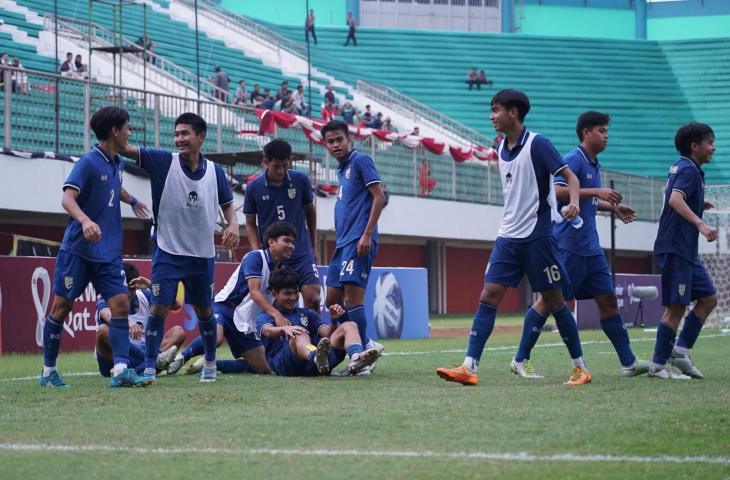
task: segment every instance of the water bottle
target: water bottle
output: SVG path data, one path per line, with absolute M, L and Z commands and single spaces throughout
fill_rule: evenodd
M 572 227 L 576 229 L 580 229 L 583 225 L 583 221 L 579 214 L 577 216 L 572 219 L 568 220 L 565 220 L 570 223 Z M 567 206 L 563 206 L 560 213 L 564 215 L 567 208 Z

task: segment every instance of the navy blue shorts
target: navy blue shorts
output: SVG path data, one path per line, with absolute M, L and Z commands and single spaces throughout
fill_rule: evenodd
M 527 276 L 533 291 L 539 292 L 565 288 L 570 284 L 570 280 L 562 263 L 555 238 L 551 236 L 545 236 L 526 242 L 519 242 L 501 237 L 497 238 L 488 263 L 484 277 L 485 283 L 492 283 L 516 288 L 523 276 Z
M 592 299 L 599 295 L 607 294 L 610 295 L 615 295 L 615 288 L 613 284 L 611 272 L 604 254 L 589 256 L 580 256 L 562 249 L 560 251 L 564 266 L 569 275 L 570 280 L 570 284 L 563 287 L 563 293 L 565 300 L 571 300 L 574 298 L 579 300 L 588 299 Z
M 177 292 L 178 283 L 182 282 L 185 289 L 185 303 L 201 308 L 209 307 L 213 304 L 214 282 L 214 258 L 203 258 L 182 256 L 170 254 L 156 247 L 152 261 L 152 270 L 151 289 L 152 295 L 151 304 L 170 305 L 174 303 Z
M 295 262 L 287 261 L 282 262 L 282 264 L 287 266 L 294 270 L 298 274 L 300 287 L 312 284 L 321 285 L 318 269 L 313 256 L 308 255 Z
M 317 368 L 310 361 L 297 358 L 287 342 L 275 355 L 267 358 L 268 361 L 275 373 L 280 376 L 319 376 Z M 331 370 L 343 361 L 346 355 L 346 351 L 332 348 L 329 355 L 329 364 Z
M 62 250 L 58 254 L 54 274 L 54 294 L 67 299 L 74 299 L 82 294 L 89 282 L 93 284 L 97 294 L 101 294 L 104 298 L 109 299 L 121 293 L 127 294 L 128 290 L 126 283 L 122 261 L 121 257 L 111 262 L 106 263 L 92 262 L 72 253 Z
M 226 307 L 221 307 L 216 303 L 214 306 L 214 316 L 218 325 L 223 327 L 224 336 L 229 346 L 231 352 L 234 358 L 242 358 L 243 354 L 248 350 L 262 346 L 261 340 L 257 339 L 254 333 L 245 334 L 237 329 L 233 321 L 232 315 Z
M 373 262 L 377 254 L 378 246 L 377 242 L 372 241 L 370 253 L 366 256 L 358 256 L 357 251 L 358 239 L 341 247 L 337 247 L 334 252 L 328 271 L 326 282 L 326 287 L 343 288 L 344 284 L 354 284 L 364 289 L 367 285 Z
M 662 305 L 666 306 L 674 304 L 688 305 L 698 299 L 714 295 L 716 291 L 712 280 L 701 262 L 692 262 L 674 254 L 662 254 L 656 256 L 656 261 L 662 272 Z

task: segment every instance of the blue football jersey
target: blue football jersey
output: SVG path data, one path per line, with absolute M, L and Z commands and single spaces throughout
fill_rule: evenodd
M 312 344 L 316 344 L 320 341 L 319 330 L 323 325 L 330 325 L 330 323 L 323 320 L 317 313 L 310 309 L 302 308 L 297 308 L 289 312 L 279 309 L 283 316 L 290 322 L 292 326 L 301 326 L 308 330 Z M 281 338 L 267 338 L 260 334 L 264 326 L 269 325 L 274 326 L 275 324 L 273 317 L 263 311 L 256 317 L 256 330 L 264 345 L 267 357 L 272 357 L 282 349 L 288 340 Z M 278 308 L 276 304 L 273 305 Z
M 91 150 L 77 161 L 64 184 L 63 189 L 72 188 L 79 192 L 76 201 L 81 209 L 101 229 L 101 239 L 96 242 L 89 242 L 84 238 L 82 225 L 70 216 L 67 224 L 61 246 L 61 250 L 67 251 L 90 261 L 105 263 L 121 258 L 123 233 L 120 204 L 120 195 L 124 164 L 119 156 L 110 159 L 97 144 Z
M 352 149 L 345 161 L 340 164 L 338 171 L 339 187 L 335 209 L 336 246 L 340 247 L 359 239 L 362 235 L 366 228 L 372 207 L 373 199 L 368 189 L 370 185 L 381 182 L 376 168 L 372 159 L 367 155 Z M 378 230 L 376 226 L 372 239 L 378 241 Z

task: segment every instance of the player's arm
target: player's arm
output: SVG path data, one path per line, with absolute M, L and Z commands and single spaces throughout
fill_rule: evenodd
M 580 188 L 580 200 L 596 197 L 610 204 L 620 204 L 622 197 L 618 191 L 608 188 Z M 568 188 L 567 183 L 557 182 L 555 184 L 555 190 L 557 199 L 564 203 L 568 202 L 570 198 L 569 188 Z M 561 171 L 562 176 L 563 171 Z
M 253 250 L 257 250 L 263 248 L 260 241 L 258 229 L 256 222 L 257 214 L 245 214 L 246 226 L 246 232 L 248 240 L 250 245 Z
M 233 202 L 233 200 L 222 207 L 224 217 L 228 225 L 223 233 L 222 240 L 222 245 L 229 248 L 234 248 L 238 246 L 239 242 L 239 226 Z
M 94 242 L 100 240 L 102 231 L 101 233 L 100 227 L 85 214 L 76 201 L 80 191 L 72 187 L 68 187 L 64 189 L 62 201 L 62 206 L 69 215 L 81 225 L 84 237 L 87 241 Z
M 668 201 L 668 205 L 676 211 L 678 215 L 688 222 L 695 226 L 698 230 L 707 240 L 711 242 L 717 239 L 717 231 L 712 227 L 704 223 L 704 221 L 693 212 L 685 200 L 685 194 L 679 190 L 673 190 Z
M 290 339 L 301 334 L 308 334 L 307 330 L 300 326 L 294 326 L 290 325 L 279 327 L 268 324 L 260 328 L 260 336 L 273 339 L 280 338 Z
M 317 253 L 317 244 L 316 242 L 317 236 L 316 205 L 312 202 L 304 207 L 305 213 L 306 222 L 310 237 L 312 252 L 316 261 Z
M 574 218 L 579 215 L 580 211 L 578 204 L 579 204 L 580 192 L 580 184 L 577 176 L 572 172 L 568 166 L 566 166 L 560 170 L 560 175 L 566 180 L 568 192 L 568 203 L 562 216 L 567 220 Z
M 377 183 L 372 183 L 367 187 L 370 194 L 373 198 L 373 200 L 367 224 L 363 233 L 357 245 L 357 252 L 359 256 L 365 256 L 369 254 L 371 247 L 372 238 L 380 216 L 385 205 L 385 198 L 382 183 L 376 182 Z
M 148 208 L 144 203 L 139 201 L 132 195 L 122 187 L 120 191 L 120 200 L 124 203 L 126 203 L 130 205 L 134 213 L 138 218 L 142 218 L 146 219 L 150 217 L 150 212 Z
M 141 157 L 140 149 L 138 146 L 134 146 L 129 144 L 127 144 L 125 148 L 120 152 L 122 155 L 136 161 L 139 165 Z
M 637 216 L 637 212 L 632 208 L 627 205 L 621 204 L 614 204 L 601 200 L 598 201 L 597 209 L 600 211 L 610 212 L 615 214 L 623 223 L 627 224 L 632 222 L 636 220 Z
M 330 337 L 331 335 L 337 327 L 337 321 L 345 312 L 344 308 L 338 304 L 333 304 L 328 307 L 330 314 L 331 319 L 331 323 L 325 323 L 321 325 L 318 330 L 319 337 Z
M 247 277 L 247 282 L 251 298 L 264 312 L 273 318 L 277 326 L 283 326 L 290 325 L 290 322 L 272 305 L 261 291 L 261 277 Z

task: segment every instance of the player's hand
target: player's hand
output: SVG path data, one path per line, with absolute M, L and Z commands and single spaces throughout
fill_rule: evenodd
M 362 257 L 366 256 L 370 253 L 371 249 L 371 245 L 372 239 L 371 235 L 365 233 L 361 237 L 357 245 L 357 254 Z
M 328 307 L 329 312 L 332 319 L 335 320 L 339 318 L 345 314 L 345 310 L 341 305 L 337 304 L 333 304 Z
M 230 225 L 223 231 L 222 241 L 222 245 L 228 248 L 236 248 L 239 243 L 239 231 L 237 225 Z
M 597 196 L 600 199 L 610 203 L 616 205 L 620 204 L 622 198 L 621 194 L 617 191 L 610 188 L 599 188 Z
M 92 242 L 98 242 L 101 238 L 101 231 L 99 227 L 96 223 L 88 218 L 82 222 L 81 225 L 84 236 L 86 240 Z
M 706 200 L 705 199 L 703 206 L 703 210 L 708 210 L 716 207 L 715 206 L 713 203 L 712 203 Z
M 625 205 L 620 204 L 615 207 L 614 212 L 617 217 L 624 223 L 627 224 L 632 222 L 636 220 L 637 214 L 635 210 L 630 207 Z
M 284 335 L 287 339 L 291 339 L 298 335 L 304 334 L 308 333 L 306 329 L 300 326 L 291 326 L 287 326 L 281 327 L 283 331 Z
M 697 228 L 702 235 L 710 242 L 717 240 L 717 233 L 716 229 L 708 225 L 701 221 Z
M 275 326 L 280 327 L 290 326 L 291 325 L 290 321 L 285 318 L 284 316 L 277 312 L 278 313 L 274 316 Z
M 140 201 L 136 201 L 138 202 L 132 207 L 132 209 L 136 217 L 144 219 L 147 219 L 151 217 L 150 211 L 146 204 Z
M 562 215 L 565 220 L 570 220 L 578 216 L 580 212 L 579 206 L 573 203 L 569 203 L 564 207 L 561 210 Z
M 142 327 L 141 329 L 140 325 L 135 323 L 135 324 L 131 326 L 129 330 L 131 338 L 135 340 L 142 338 L 143 334 Z
M 129 288 L 140 289 L 147 289 L 151 287 L 151 282 L 148 278 L 141 276 L 133 279 L 128 283 Z

